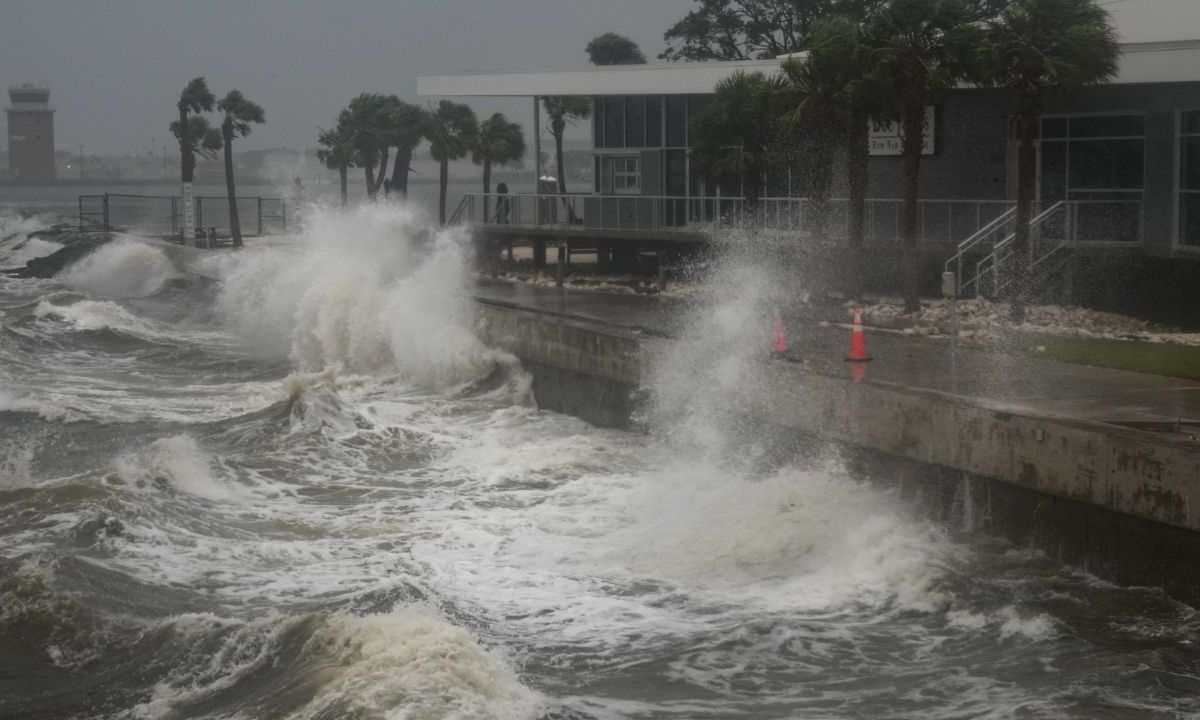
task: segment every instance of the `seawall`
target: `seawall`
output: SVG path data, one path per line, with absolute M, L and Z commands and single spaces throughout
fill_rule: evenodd
M 900 491 L 934 516 L 948 518 L 970 503 L 971 529 L 995 534 L 1123 584 L 1156 585 L 1191 603 L 1200 602 L 1200 462 L 1200 444 L 1185 439 L 1088 420 L 1038 414 L 991 401 L 871 379 L 856 382 L 844 374 L 794 363 L 768 360 L 764 382 L 747 388 L 742 410 L 762 424 L 808 439 L 818 438 L 841 448 L 848 463 L 870 478 L 899 483 Z M 477 305 L 480 330 L 486 340 L 517 355 L 533 373 L 535 394 L 541 408 L 576 415 L 601 426 L 629 427 L 646 370 L 670 340 L 634 328 L 481 300 Z

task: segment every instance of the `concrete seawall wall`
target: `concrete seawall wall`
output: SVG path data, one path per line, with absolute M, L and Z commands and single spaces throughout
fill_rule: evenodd
M 1200 449 L 1193 443 L 1103 423 L 1033 415 L 982 400 L 870 380 L 858 383 L 792 363 L 773 362 L 765 369 L 766 382 L 749 389 L 741 401 L 745 412 L 764 424 L 827 441 L 843 449 L 847 459 L 872 477 L 897 481 L 906 495 L 920 499 L 930 512 L 943 517 L 969 498 L 984 505 L 973 512 L 978 530 L 1001 535 L 1122 583 L 1160 585 L 1181 598 L 1200 601 L 1200 461 Z M 573 414 L 600 425 L 626 427 L 635 408 L 640 382 L 657 355 L 668 341 L 624 328 L 493 304 L 479 304 L 480 329 L 488 341 L 519 356 L 534 374 L 534 391 L 542 408 Z

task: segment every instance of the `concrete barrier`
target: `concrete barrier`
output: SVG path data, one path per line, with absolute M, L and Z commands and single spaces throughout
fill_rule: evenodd
M 1158 585 L 1191 602 L 1200 598 L 1200 448 L 1196 443 L 1104 423 L 1016 412 L 999 403 L 872 380 L 858 382 L 793 363 L 771 362 L 764 370 L 765 382 L 747 388 L 741 409 L 762 424 L 821 439 L 843 449 L 848 461 L 876 478 L 891 477 L 908 497 L 920 498 L 929 512 L 943 518 L 964 502 L 964 493 L 983 506 L 975 510 L 975 529 L 999 535 L 1120 582 Z M 645 372 L 669 341 L 627 328 L 495 304 L 478 304 L 480 331 L 488 342 L 512 352 L 532 369 L 535 395 L 543 408 L 573 414 L 600 425 L 628 428 Z

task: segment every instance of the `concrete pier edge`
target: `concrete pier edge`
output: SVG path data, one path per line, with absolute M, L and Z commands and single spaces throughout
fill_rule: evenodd
M 855 383 L 849 375 L 795 363 L 764 360 L 764 381 L 741 397 L 742 410 L 759 423 L 830 443 L 841 451 L 848 465 L 874 479 L 897 483 L 903 496 L 916 500 L 933 516 L 946 521 L 963 502 L 964 491 L 978 504 L 972 529 L 1002 537 L 1122 584 L 1159 586 L 1172 595 L 1193 604 L 1200 602 L 1200 463 L 1200 446 L 1156 433 L 1089 420 L 1035 413 L 1003 403 L 867 378 Z M 672 340 L 647 330 L 481 299 L 475 304 L 481 337 L 519 357 L 532 374 L 534 392 L 540 407 L 577 416 L 601 426 L 630 428 L 645 372 Z

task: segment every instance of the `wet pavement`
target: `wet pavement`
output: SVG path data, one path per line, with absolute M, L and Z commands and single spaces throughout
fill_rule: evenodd
M 867 327 L 868 348 L 874 360 L 858 369 L 863 378 L 958 395 L 1041 415 L 1107 422 L 1200 420 L 1200 382 L 1070 364 L 1037 357 L 1017 349 L 1009 350 L 967 345 L 951 339 L 915 337 Z M 555 315 L 579 318 L 637 330 L 654 335 L 671 336 L 678 326 L 678 320 L 692 306 L 690 301 L 676 298 L 549 288 L 505 281 L 481 279 L 474 294 L 479 301 L 511 305 Z M 820 322 L 814 318 L 794 313 L 786 318 L 791 337 L 788 359 L 823 373 L 851 376 L 852 366 L 843 360 L 850 341 L 848 328 Z

